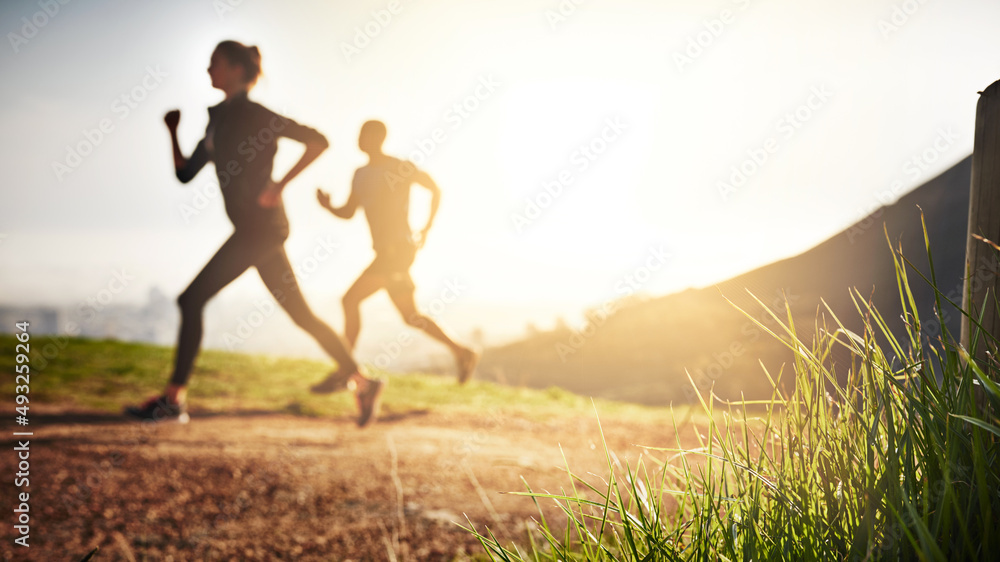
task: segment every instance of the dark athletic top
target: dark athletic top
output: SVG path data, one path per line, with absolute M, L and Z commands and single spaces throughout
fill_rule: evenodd
M 316 130 L 299 124 L 249 100 L 245 92 L 208 109 L 209 121 L 205 137 L 200 141 L 185 167 L 176 171 L 177 178 L 184 183 L 190 182 L 209 161 L 214 162 L 227 213 L 237 232 L 251 232 L 273 234 L 286 237 L 288 233 L 288 220 L 282 203 L 273 208 L 262 208 L 257 199 L 271 178 L 278 137 L 287 137 L 304 143 L 313 142 L 327 145 L 327 139 Z
M 409 220 L 410 187 L 417 169 L 410 163 L 387 155 L 384 160 L 377 163 L 371 163 L 357 170 L 352 181 L 352 190 L 356 195 L 359 205 L 364 208 L 371 233 L 373 245 L 376 253 L 392 251 L 414 245 Z

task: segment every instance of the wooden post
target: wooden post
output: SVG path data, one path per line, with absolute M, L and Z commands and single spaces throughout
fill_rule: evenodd
M 985 311 L 981 323 L 985 332 L 1000 340 L 1000 319 L 995 300 L 1000 288 L 1000 273 L 997 269 L 996 248 L 972 235 L 977 235 L 992 241 L 1000 241 L 1000 81 L 996 81 L 982 92 L 977 105 L 972 171 L 964 290 L 962 308 L 977 317 L 981 310 Z M 984 366 L 988 351 L 995 354 L 995 349 L 991 349 L 993 340 L 983 334 L 978 334 L 976 358 Z M 968 350 L 973 336 L 977 329 L 964 315 L 961 327 L 961 345 Z

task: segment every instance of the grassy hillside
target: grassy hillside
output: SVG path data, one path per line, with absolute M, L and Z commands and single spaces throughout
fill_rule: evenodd
M 528 486 L 526 494 L 539 503 L 540 537 L 527 552 L 480 529 L 473 529 L 494 560 L 609 560 L 874 560 L 995 560 L 1000 540 L 1000 415 L 1000 375 L 996 361 L 976 359 L 981 348 L 997 350 L 998 339 L 991 333 L 971 338 L 966 348 L 956 344 L 950 334 L 929 342 L 919 333 L 928 322 L 948 320 L 920 315 L 909 281 L 912 270 L 898 255 L 892 255 L 905 326 L 901 340 L 881 312 L 866 304 L 866 293 L 854 292 L 868 318 L 860 332 L 836 322 L 816 336 L 805 340 L 790 322 L 775 331 L 794 353 L 794 389 L 773 395 L 764 414 L 749 419 L 739 405 L 727 407 L 730 415 L 700 435 L 701 447 L 650 448 L 652 455 L 623 466 L 610 460 L 601 485 L 587 487 L 582 476 L 570 476 L 580 483 L 556 494 Z M 852 357 L 845 382 L 831 369 L 830 354 L 840 348 Z M 571 522 L 564 527 L 546 524 L 546 512 L 571 513 Z M 717 420 L 715 402 L 704 402 L 708 419 Z
M 117 413 L 127 404 L 135 403 L 161 391 L 169 375 L 173 352 L 172 348 L 104 340 L 65 339 L 37 336 L 30 339 L 31 353 L 30 406 L 34 404 Z M 192 376 L 189 397 L 192 413 L 231 413 L 253 411 L 279 411 L 317 417 L 353 417 L 356 413 L 353 399 L 349 393 L 320 396 L 309 394 L 308 387 L 326 376 L 332 366 L 319 361 L 240 354 L 217 351 L 204 351 L 199 358 Z M 474 380 L 460 388 L 454 378 L 423 374 L 397 375 L 374 373 L 390 379 L 383 401 L 382 416 L 406 415 L 447 408 L 451 412 L 485 413 L 498 411 L 531 419 L 565 415 L 594 415 L 589 398 L 556 388 L 537 390 L 512 387 Z M 598 401 L 600 412 L 627 419 L 667 419 L 670 412 L 626 404 Z M 3 334 L 0 338 L 0 353 L 7 372 L 13 372 L 15 338 Z M 8 384 L 0 388 L 0 401 L 13 401 L 14 385 Z
M 896 336 L 902 335 L 901 307 L 890 249 L 885 232 L 926 275 L 928 270 L 921 223 L 921 209 L 925 217 L 938 284 L 942 292 L 960 301 L 966 238 L 971 160 L 967 158 L 951 169 L 805 253 L 754 270 L 715 286 L 622 305 L 606 321 L 593 323 L 579 333 L 565 328 L 548 332 L 490 351 L 483 360 L 484 377 L 537 387 L 555 385 L 578 392 L 650 404 L 691 402 L 689 371 L 702 391 L 712 388 L 726 398 L 767 397 L 772 392 L 761 367 L 761 362 L 774 372 L 790 362 L 790 352 L 766 333 L 778 324 L 771 313 L 786 319 L 786 301 L 803 339 L 807 342 L 817 334 L 816 316 L 825 301 L 847 327 L 859 331 L 863 321 L 848 293 L 854 287 L 892 322 Z M 911 285 L 921 316 L 932 318 L 933 292 L 914 274 Z M 942 327 L 932 320 L 921 327 L 925 339 L 939 337 Z M 949 330 L 957 334 L 960 315 L 952 308 L 945 316 Z M 729 299 L 765 326 L 758 327 L 725 299 Z M 873 200 L 885 188 L 873 188 Z M 842 353 L 833 360 L 846 361 L 848 356 Z M 843 381 L 844 369 L 835 369 Z

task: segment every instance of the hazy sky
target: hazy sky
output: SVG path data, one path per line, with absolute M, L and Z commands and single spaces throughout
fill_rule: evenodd
M 203 135 L 209 107 L 221 99 L 205 72 L 214 44 L 229 37 L 261 47 L 265 75 L 250 97 L 327 135 L 333 147 L 288 187 L 284 197 L 294 232 L 286 246 L 308 294 L 335 302 L 372 257 L 364 220 L 339 221 L 318 207 L 312 194 L 319 184 L 343 202 L 354 169 L 365 162 L 355 143 L 362 122 L 376 117 L 389 125 L 388 152 L 417 159 L 443 188 L 439 219 L 414 267 L 419 302 L 431 302 L 451 281 L 460 283 L 467 307 L 499 307 L 544 325 L 559 310 L 576 310 L 638 289 L 655 295 L 708 284 L 807 249 L 877 208 L 880 192 L 907 192 L 972 152 L 976 93 L 1000 77 L 1000 4 L 993 0 L 721 0 L 715 1 L 621 0 L 264 2 L 260 0 L 193 0 L 166 2 L 78 0 L 64 4 L 54 4 L 3 2 L 0 15 L 7 43 L 0 48 L 3 180 L 0 210 L 0 284 L 3 303 L 73 303 L 101 291 L 122 268 L 133 278 L 118 298 L 141 301 L 151 285 L 176 296 L 231 231 L 209 167 L 185 187 L 174 179 L 163 112 L 181 108 L 180 140 L 187 153 Z M 244 276 L 229 293 L 250 296 L 265 294 L 256 276 Z M 301 149 L 289 141 L 279 152 L 278 168 L 288 167 Z

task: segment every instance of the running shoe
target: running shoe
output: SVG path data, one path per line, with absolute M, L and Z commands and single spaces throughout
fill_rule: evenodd
M 480 359 L 480 354 L 476 351 L 470 348 L 466 348 L 455 355 L 458 366 L 458 383 L 461 385 L 466 383 L 472 376 Z
M 163 422 L 164 421 L 174 421 L 183 424 L 189 423 L 190 418 L 185 403 L 178 404 L 169 402 L 165 395 L 153 397 L 138 406 L 127 406 L 124 411 L 126 415 L 145 421 Z
M 364 428 L 374 421 L 377 416 L 380 405 L 382 393 L 387 383 L 380 379 L 369 379 L 364 388 L 356 393 L 356 399 L 359 412 L 359 416 L 357 422 L 359 427 Z
M 315 394 L 329 394 L 345 390 L 349 388 L 348 383 L 350 379 L 350 375 L 344 375 L 338 371 L 334 371 L 327 376 L 324 380 L 310 387 L 310 391 Z

